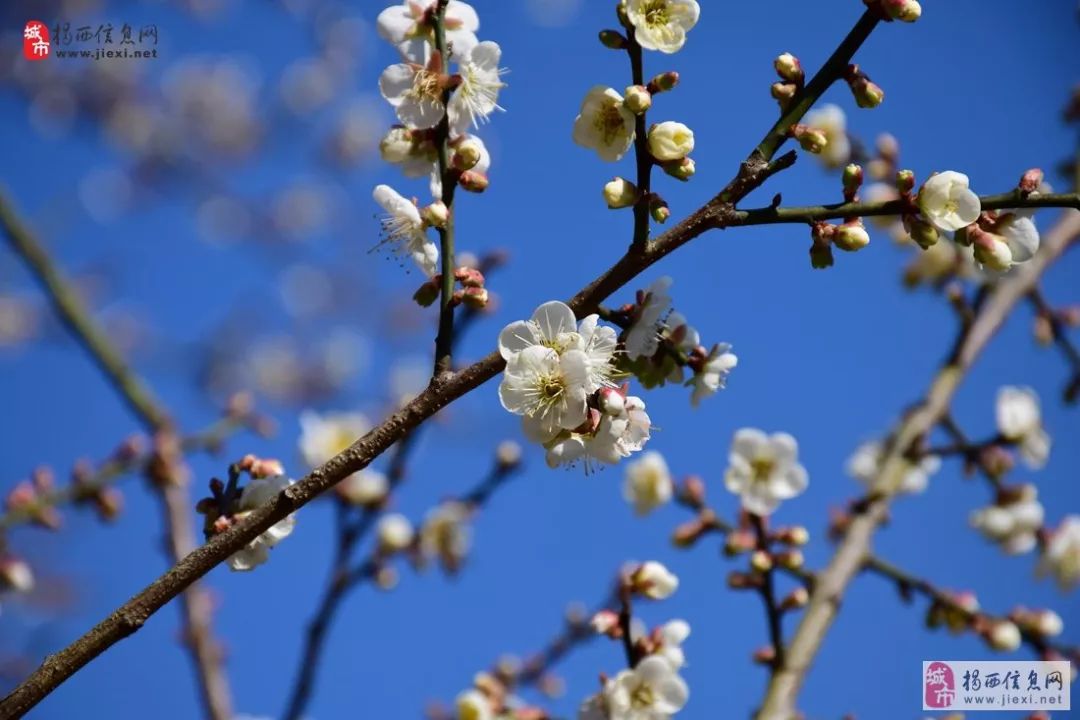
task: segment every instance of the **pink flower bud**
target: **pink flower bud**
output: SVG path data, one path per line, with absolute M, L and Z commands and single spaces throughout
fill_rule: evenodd
M 904 22 L 915 22 L 921 15 L 921 6 L 918 0 L 881 0 L 881 7 L 890 19 L 897 20 Z
M 774 60 L 774 68 L 781 79 L 799 86 L 803 83 L 805 75 L 800 62 L 797 57 L 790 53 L 783 53 Z
M 459 178 L 459 185 L 467 191 L 477 193 L 482 193 L 489 187 L 489 180 L 485 174 L 470 169 L 469 171 L 463 172 Z
M 622 635 L 618 614 L 611 610 L 605 609 L 597 612 L 590 620 L 590 625 L 597 634 L 606 635 L 614 638 Z
M 674 71 L 669 71 L 655 76 L 648 84 L 647 89 L 653 94 L 670 91 L 674 89 L 679 83 L 679 74 Z
M 1025 195 L 1036 191 L 1042 183 L 1044 178 L 1044 174 L 1042 170 L 1038 168 L 1033 168 L 1026 171 L 1023 175 L 1018 185 L 1020 191 Z

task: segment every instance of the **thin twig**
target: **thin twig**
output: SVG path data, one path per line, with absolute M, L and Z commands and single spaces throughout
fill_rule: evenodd
M 449 150 L 450 132 L 448 112 L 444 109 L 443 116 L 436 128 L 435 139 L 437 150 L 438 173 L 441 180 L 441 200 L 448 210 L 446 222 L 438 229 L 440 240 L 441 282 L 439 325 L 436 339 L 435 362 L 433 377 L 452 371 L 452 352 L 454 329 L 454 311 L 453 294 L 455 285 L 454 268 L 455 239 L 454 234 L 455 219 L 453 206 L 457 180 L 449 161 Z M 445 14 L 449 0 L 439 0 L 433 15 L 433 20 L 436 51 L 440 54 L 445 68 L 449 65 L 450 58 L 445 34 Z M 447 108 L 452 90 L 448 87 L 443 94 L 443 106 Z
M 0 715 L 26 713 L 68 678 L 115 643 L 137 631 L 148 618 L 193 583 L 275 523 L 288 516 L 349 475 L 364 468 L 399 439 L 447 405 L 491 379 L 503 369 L 506 363 L 496 351 L 482 360 L 429 386 L 405 407 L 344 450 L 228 530 L 214 537 L 166 572 L 73 643 L 49 658 L 0 703 Z M 735 210 L 735 205 L 776 173 L 795 163 L 794 151 L 773 159 L 786 138 L 786 129 L 779 135 L 774 128 L 742 164 L 737 174 L 713 199 L 649 243 L 644 252 L 625 255 L 569 301 L 570 308 L 580 317 L 594 311 L 604 300 L 649 267 L 708 230 L 727 226 Z M 827 87 L 840 77 L 851 57 L 877 24 L 877 17 L 865 15 L 804 92 L 806 102 L 800 101 L 781 118 L 789 124 L 795 124 Z
M 782 617 L 783 613 L 776 600 L 774 581 L 774 571 L 771 567 L 762 574 L 762 583 L 759 590 L 765 608 L 770 638 L 770 643 L 773 649 L 773 659 L 771 666 L 774 673 L 777 668 L 783 667 L 785 654 L 782 625 Z M 770 541 L 764 519 L 756 515 L 750 515 L 757 541 L 757 550 L 770 553 Z
M 174 433 L 170 416 L 146 384 L 130 367 L 88 311 L 79 295 L 65 279 L 47 252 L 17 216 L 5 197 L 0 193 L 0 222 L 11 247 L 29 268 L 72 335 L 85 349 L 130 408 L 154 435 Z M 214 636 L 211 621 L 212 601 L 199 586 L 191 584 L 181 596 L 184 645 L 189 648 L 199 682 L 200 693 L 205 712 L 214 720 L 230 720 L 232 716 L 231 699 L 220 647 Z M 195 547 L 189 497 L 185 486 L 167 482 L 159 487 L 166 541 L 171 561 L 175 563 L 185 558 Z M 10 716 L 22 714 L 21 709 Z
M 1075 240 L 1080 231 L 1080 212 L 1066 211 L 1059 222 L 1044 235 L 1042 248 L 1032 260 L 998 283 L 978 309 L 976 320 L 962 331 L 961 336 L 918 407 L 907 415 L 895 432 L 873 487 L 880 488 L 851 521 L 829 565 L 817 575 L 810 602 L 789 644 L 785 666 L 772 676 L 757 720 L 789 720 L 796 715 L 796 699 L 806 674 L 838 610 L 838 606 L 849 583 L 862 567 L 870 552 L 873 534 L 886 517 L 890 501 L 900 486 L 908 464 L 907 456 L 918 440 L 929 433 L 947 413 L 953 397 L 961 381 L 1008 315 L 1027 294 L 1046 270 Z

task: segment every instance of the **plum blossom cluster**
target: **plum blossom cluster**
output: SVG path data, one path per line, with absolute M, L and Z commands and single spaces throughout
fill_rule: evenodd
M 204 516 L 204 535 L 208 539 L 240 523 L 254 511 L 268 504 L 294 482 L 285 473 L 280 461 L 247 455 L 229 468 L 227 483 L 215 478 L 208 483 L 212 495 L 199 500 L 195 509 Z M 295 525 L 295 514 L 290 514 L 259 535 L 246 546 L 226 559 L 228 566 L 235 571 L 249 571 L 269 560 L 269 551 L 292 533 Z M 241 486 L 240 481 L 244 473 L 248 475 L 248 482 Z
M 608 207 L 615 209 L 633 207 L 648 211 L 655 222 L 664 223 L 670 215 L 666 201 L 651 189 L 648 169 L 642 175 L 642 167 L 658 167 L 674 178 L 685 182 L 695 174 L 695 163 L 689 156 L 695 145 L 694 133 L 685 124 L 675 121 L 665 121 L 648 125 L 646 119 L 655 95 L 673 90 L 678 82 L 678 74 L 672 71 L 659 74 L 646 83 L 637 70 L 633 83 L 622 92 L 600 84 L 588 90 L 574 123 L 572 136 L 575 143 L 593 151 L 605 162 L 619 162 L 637 140 L 639 183 L 618 176 L 604 186 L 603 195 Z M 628 51 L 638 67 L 642 49 L 671 54 L 683 48 L 689 32 L 698 22 L 700 8 L 697 0 L 623 0 L 616 9 L 625 34 L 615 30 L 603 30 L 599 38 L 609 48 Z
M 498 338 L 499 351 L 507 363 L 499 389 L 500 401 L 506 410 L 521 417 L 526 437 L 545 446 L 548 466 L 555 467 L 582 462 L 588 471 L 595 463 L 612 464 L 641 450 L 650 437 L 651 421 L 640 398 L 628 395 L 626 386 L 618 387 L 615 381 L 616 330 L 599 324 L 599 315 L 590 315 L 578 322 L 572 310 L 562 302 L 552 301 L 540 305 L 529 320 L 513 322 L 503 329 Z
M 626 329 L 619 339 L 626 351 L 618 357 L 619 369 L 637 377 L 644 387 L 651 388 L 671 382 L 683 384 L 691 388 L 691 403 L 695 408 L 705 398 L 724 388 L 729 375 L 739 361 L 728 343 L 716 343 L 710 349 L 702 345 L 698 331 L 690 325 L 683 314 L 673 311 L 669 290 L 673 280 L 666 276 L 658 279 L 646 290 L 638 291 L 635 303 L 625 305 L 613 314 L 613 319 Z
M 429 177 L 433 202 L 421 208 L 415 199 L 408 199 L 386 184 L 375 187 L 374 198 L 387 213 L 382 222 L 385 245 L 398 254 L 410 256 L 426 275 L 434 276 L 438 267 L 439 249 L 428 235 L 429 228 L 442 228 L 452 221 L 453 188 L 460 187 L 466 191 L 481 192 L 488 186 L 489 153 L 480 138 L 471 133 L 500 108 L 497 100 L 503 87 L 500 48 L 496 42 L 478 40 L 479 18 L 473 7 L 459 0 L 444 2 L 409 1 L 387 8 L 377 17 L 378 34 L 397 48 L 403 61 L 385 68 L 379 80 L 381 94 L 394 109 L 401 124 L 391 128 L 379 144 L 383 160 L 398 166 L 407 177 Z
M 1038 570 L 1041 575 L 1051 575 L 1063 591 L 1071 590 L 1080 584 L 1080 515 L 1067 515 L 1057 528 L 1051 531 L 1043 548 Z
M 659 562 L 649 561 L 629 569 L 622 579 L 621 594 L 623 607 L 621 612 L 605 609 L 595 614 L 591 621 L 592 628 L 598 633 L 614 640 L 621 640 L 624 648 L 628 648 L 630 667 L 619 672 L 613 677 L 601 676 L 601 690 L 584 700 L 579 709 L 578 720 L 665 720 L 683 709 L 689 700 L 689 687 L 679 673 L 686 663 L 683 647 L 691 632 L 690 625 L 682 619 L 672 620 L 648 631 L 640 620 L 632 617 L 630 597 L 639 595 L 652 599 L 665 599 L 677 589 L 678 578 Z
M 1029 387 L 1004 386 L 999 390 L 996 402 L 996 416 L 997 428 L 1001 438 L 1018 449 L 1021 458 L 1031 469 L 1040 470 L 1048 461 L 1052 443 L 1051 437 L 1043 426 L 1039 399 L 1037 393 Z
M 1037 488 L 1032 484 L 1024 484 L 1014 487 L 1007 487 L 1000 490 L 994 504 L 975 511 L 970 518 L 971 525 L 991 541 L 997 543 L 1005 553 L 1013 555 L 1024 554 L 1034 549 L 1037 543 L 1037 536 L 1043 525 L 1045 514 L 1044 508 L 1037 498 Z
M 879 441 L 869 441 L 859 445 L 846 464 L 846 473 L 863 484 L 872 491 L 879 477 L 885 455 L 884 445 Z M 904 459 L 906 465 L 897 491 L 906 494 L 918 494 L 926 490 L 930 478 L 940 470 L 941 458 L 936 455 L 929 454 L 916 460 Z

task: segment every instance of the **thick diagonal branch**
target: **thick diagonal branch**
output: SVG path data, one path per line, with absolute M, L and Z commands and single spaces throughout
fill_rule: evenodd
M 891 500 L 900 485 L 907 466 L 906 456 L 919 438 L 929 433 L 946 415 L 959 384 L 1008 315 L 1030 292 L 1042 275 L 1080 235 L 1080 211 L 1067 211 L 1044 237 L 1041 251 L 1030 261 L 1000 281 L 992 290 L 972 323 L 966 327 L 930 386 L 922 402 L 906 416 L 894 433 L 874 486 L 878 491 L 853 518 L 829 565 L 817 575 L 810 602 L 790 642 L 785 663 L 771 679 L 757 720 L 790 720 L 796 717 L 796 699 L 806 675 L 835 617 L 847 586 L 864 565 L 872 549 L 872 536 L 885 517 Z

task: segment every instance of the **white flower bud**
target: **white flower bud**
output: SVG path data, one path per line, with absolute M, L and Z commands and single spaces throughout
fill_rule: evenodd
M 637 187 L 630 181 L 620 177 L 616 177 L 605 185 L 603 191 L 604 199 L 610 209 L 619 209 L 632 206 L 636 203 L 638 196 Z
M 1022 638 L 1019 628 L 1015 624 L 1010 621 L 1000 621 L 993 625 L 989 631 L 987 637 L 988 644 L 993 650 L 1001 652 L 1012 652 L 1019 648 Z
M 652 126 L 648 133 L 648 144 L 650 152 L 655 158 L 661 161 L 681 160 L 694 150 L 694 134 L 686 125 L 677 122 L 667 121 Z
M 918 0 L 882 0 L 882 6 L 890 18 L 904 22 L 915 22 L 921 15 L 921 6 Z
M 1003 272 L 1009 269 L 1013 263 L 1012 250 L 1002 237 L 988 232 L 979 231 L 973 241 L 974 255 L 976 261 L 994 271 Z
M 430 226 L 440 228 L 445 226 L 449 216 L 449 211 L 446 205 L 442 201 L 437 201 L 425 207 L 421 211 L 421 216 L 426 223 Z
M 602 388 L 599 395 L 600 407 L 605 414 L 612 416 L 618 416 L 622 415 L 625 409 L 625 399 L 623 395 L 615 389 L 611 388 Z
M 465 140 L 456 146 L 452 161 L 453 167 L 459 170 L 464 171 L 470 170 L 476 166 L 482 157 L 482 151 L 479 144 L 473 140 Z
M 839 249 L 850 252 L 857 251 L 867 246 L 870 242 L 870 237 L 861 222 L 841 224 L 833 235 L 833 242 Z
M 21 593 L 27 593 L 33 590 L 35 583 L 33 572 L 26 562 L 17 558 L 8 558 L 0 561 L 0 589 L 9 589 Z
M 638 85 L 634 85 L 626 88 L 624 96 L 624 104 L 630 111 L 637 115 L 644 114 L 652 105 L 651 95 L 646 87 Z
M 654 561 L 648 561 L 639 566 L 631 576 L 631 585 L 635 591 L 651 599 L 665 599 L 674 593 L 678 586 L 679 582 L 678 578 L 661 563 Z
M 414 537 L 414 530 L 409 520 L 401 514 L 394 513 L 382 516 L 379 521 L 377 528 L 377 536 L 379 548 L 385 553 L 390 554 L 405 550 L 412 544 Z
M 619 618 L 618 614 L 611 610 L 605 609 L 597 612 L 590 621 L 590 625 L 597 634 L 606 635 L 619 626 Z

